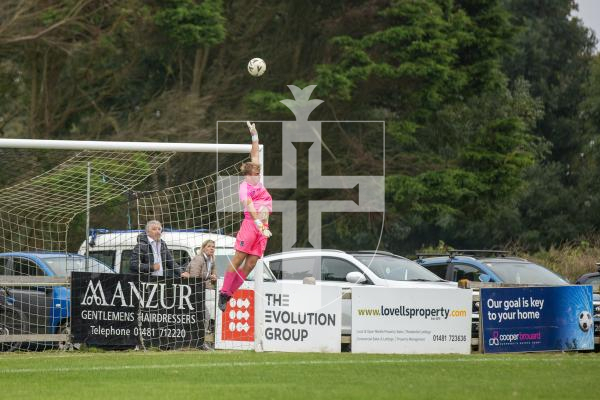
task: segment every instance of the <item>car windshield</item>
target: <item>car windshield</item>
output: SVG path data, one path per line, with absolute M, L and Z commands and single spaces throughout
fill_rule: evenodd
M 234 256 L 232 255 L 225 255 L 215 255 L 215 260 L 217 271 L 217 275 L 219 278 L 223 278 L 226 270 L 230 263 L 230 259 Z M 268 282 L 274 282 L 276 281 L 275 277 L 269 268 L 264 264 L 263 265 L 265 266 L 263 270 L 263 281 Z M 254 279 L 254 270 L 247 276 L 246 280 L 253 281 Z
M 275 282 L 276 280 L 274 275 L 268 266 L 264 263 L 263 264 L 263 281 L 268 282 Z M 247 277 L 247 280 L 254 281 L 254 273 L 255 269 L 249 273 Z M 259 263 L 262 261 L 258 261 Z
M 108 266 L 93 258 L 89 258 L 88 270 L 86 267 L 85 257 L 54 257 L 52 258 L 44 258 L 43 260 L 54 273 L 56 276 L 63 277 L 68 276 L 70 272 L 75 271 L 85 272 L 114 273 Z
M 503 283 L 514 284 L 529 284 L 552 285 L 565 285 L 569 283 L 551 271 L 539 265 L 528 262 L 486 262 L 485 264 L 500 278 Z
M 382 255 L 354 255 L 355 258 L 365 265 L 380 278 L 389 280 L 402 281 L 441 281 L 439 277 L 413 261 L 392 256 Z
M 583 282 L 586 284 L 596 284 L 600 283 L 600 275 L 594 275 L 596 276 L 591 276 L 586 278 Z

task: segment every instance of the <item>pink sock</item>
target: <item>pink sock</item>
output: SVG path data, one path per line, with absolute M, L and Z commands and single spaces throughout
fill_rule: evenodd
M 236 290 L 242 285 L 245 280 L 246 276 L 243 271 L 241 267 L 240 267 L 235 275 L 235 277 L 230 287 L 231 289 L 231 294 L 235 293 Z
M 225 274 L 224 281 L 223 285 L 221 289 L 221 293 L 223 293 L 229 296 L 231 296 L 233 292 L 231 289 L 234 282 L 237 277 L 237 273 L 235 272 L 227 271 Z

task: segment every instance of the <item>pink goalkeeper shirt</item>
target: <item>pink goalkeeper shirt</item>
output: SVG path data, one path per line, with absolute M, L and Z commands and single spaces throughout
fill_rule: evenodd
M 247 208 L 247 204 L 246 200 L 249 198 L 253 203 L 256 210 L 260 215 L 262 211 L 267 211 L 270 215 L 272 211 L 272 197 L 261 182 L 254 186 L 246 181 L 245 181 L 240 184 L 239 194 L 240 200 L 244 205 L 244 211 L 245 219 L 253 219 Z

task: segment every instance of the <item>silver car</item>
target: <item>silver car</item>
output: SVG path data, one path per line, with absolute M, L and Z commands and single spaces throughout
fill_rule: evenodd
M 345 252 L 337 250 L 311 249 L 289 251 L 264 257 L 264 262 L 280 282 L 312 283 L 328 286 L 337 286 L 348 289 L 358 285 L 370 285 L 386 287 L 455 289 L 458 284 L 443 280 L 411 260 L 386 252 L 377 251 Z M 342 298 L 342 334 L 347 335 L 351 333 L 351 299 Z

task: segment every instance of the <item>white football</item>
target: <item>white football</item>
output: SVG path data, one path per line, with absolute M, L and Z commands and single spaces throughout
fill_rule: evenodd
M 593 319 L 591 315 L 588 311 L 583 311 L 579 313 L 579 325 L 582 331 L 586 332 L 592 328 L 593 326 Z
M 260 58 L 254 58 L 249 61 L 248 66 L 247 68 L 249 73 L 253 76 L 258 77 L 262 75 L 263 75 L 266 70 L 266 63 Z

